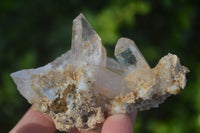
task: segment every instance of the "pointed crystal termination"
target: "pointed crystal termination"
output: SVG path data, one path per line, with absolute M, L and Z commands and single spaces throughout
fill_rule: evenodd
M 148 64 L 139 50 L 135 44 L 134 41 L 131 40 L 127 38 L 120 38 L 117 43 L 115 49 L 115 56 L 119 63 L 123 65 L 124 67 L 128 67 L 129 70 L 133 70 L 132 69 L 136 70 L 140 68 L 146 68 L 150 69 L 149 65 Z
M 80 15 L 73 20 L 72 37 L 72 50 L 75 55 L 76 59 L 83 61 L 85 61 L 90 64 L 100 65 L 105 66 L 106 64 L 106 52 L 104 47 L 102 46 L 101 39 L 99 36 L 91 26 L 86 19 L 82 13 Z
M 34 69 L 30 69 L 22 70 L 15 72 L 10 75 L 13 79 L 17 86 L 17 88 L 21 94 L 22 95 L 31 103 L 33 103 L 35 101 L 39 101 L 40 99 L 40 92 L 37 90 L 32 89 L 32 83 L 34 79 L 33 80 L 32 75 L 38 75 L 45 72 L 50 70 L 51 65 L 49 64 L 48 64 L 45 66 Z

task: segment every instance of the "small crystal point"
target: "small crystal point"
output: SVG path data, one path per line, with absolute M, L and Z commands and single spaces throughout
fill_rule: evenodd
M 37 92 L 34 92 L 36 91 L 32 89 L 32 85 L 31 76 L 34 74 L 41 73 L 43 69 L 39 68 L 35 70 L 33 69 L 31 69 L 23 70 L 15 72 L 10 75 L 16 84 L 18 89 L 23 96 L 31 103 L 33 103 L 36 99 L 37 101 L 39 96 L 38 96 Z M 44 72 L 44 69 L 43 70 Z
M 130 67 L 132 68 L 130 69 L 135 68 L 135 70 L 139 68 L 145 67 L 146 68 L 150 68 L 148 64 L 139 50 L 135 44 L 134 41 L 131 40 L 127 38 L 120 38 L 117 43 L 115 49 L 115 56 L 119 63 L 126 67 Z
M 99 36 L 91 26 L 86 19 L 82 13 L 80 15 L 73 20 L 72 37 L 72 50 L 78 60 L 85 61 L 91 64 L 99 65 L 100 64 L 104 66 L 106 65 L 106 55 L 105 48 L 102 46 L 101 39 Z

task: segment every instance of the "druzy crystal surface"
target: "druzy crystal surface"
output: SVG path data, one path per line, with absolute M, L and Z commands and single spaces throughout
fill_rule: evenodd
M 101 42 L 101 39 L 88 22 L 84 16 L 81 14 L 73 20 L 72 37 L 72 45 L 71 49 L 47 65 L 34 69 L 21 70 L 11 74 L 11 76 L 16 84 L 19 91 L 28 101 L 29 103 L 33 104 L 32 108 L 37 111 L 49 115 L 55 123 L 57 129 L 63 131 L 69 131 L 74 129 L 83 130 L 91 130 L 100 128 L 105 119 L 109 116 L 116 113 L 130 113 L 136 110 L 146 110 L 152 107 L 156 107 L 172 94 L 176 94 L 185 87 L 186 81 L 185 75 L 189 70 L 185 67 L 180 65 L 179 58 L 175 55 L 169 54 L 160 59 L 160 60 L 154 69 L 149 66 L 133 41 L 127 38 L 120 38 L 117 43 L 115 49 L 115 56 L 117 61 L 106 56 L 106 51 Z

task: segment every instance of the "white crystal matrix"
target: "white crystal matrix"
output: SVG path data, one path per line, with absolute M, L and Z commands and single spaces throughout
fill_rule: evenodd
M 185 87 L 186 81 L 185 75 L 189 70 L 185 67 L 180 65 L 179 59 L 176 55 L 168 54 L 161 59 L 156 67 L 151 69 L 133 41 L 127 38 L 120 38 L 117 43 L 115 49 L 115 56 L 117 61 L 106 56 L 106 51 L 101 42 L 101 39 L 88 22 L 84 16 L 81 14 L 73 20 L 72 39 L 72 48 L 52 62 L 44 66 L 34 69 L 23 70 L 10 74 L 16 84 L 18 89 L 23 96 L 27 99 L 29 103 L 33 104 L 33 109 L 42 113 L 49 115 L 53 120 L 56 126 L 56 128 L 62 131 L 69 131 L 76 128 L 79 130 L 91 130 L 99 128 L 108 116 L 117 113 L 130 113 L 136 110 L 145 110 L 152 107 L 156 107 L 172 94 L 176 94 Z

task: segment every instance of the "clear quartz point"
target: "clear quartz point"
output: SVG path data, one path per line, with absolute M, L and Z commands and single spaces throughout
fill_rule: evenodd
M 15 72 L 11 74 L 11 76 L 16 84 L 18 89 L 23 96 L 31 103 L 34 101 L 38 101 L 40 98 L 40 94 L 39 90 L 36 90 L 32 89 L 32 83 L 34 79 L 33 80 L 32 75 L 38 75 L 42 73 L 46 72 L 50 70 L 51 66 L 52 65 L 48 64 L 45 66 L 34 69 L 28 69 Z
M 86 19 L 82 13 L 80 15 L 73 20 L 72 37 L 72 50 L 75 55 L 75 58 L 82 61 L 85 61 L 90 64 L 100 65 L 105 66 L 106 64 L 106 53 L 105 49 L 102 45 L 101 39 L 99 36 L 91 26 Z
M 126 68 L 128 68 L 128 70 L 134 71 L 139 69 L 142 68 L 146 68 L 150 69 L 149 65 L 148 64 L 139 50 L 135 44 L 134 41 L 131 40 L 127 38 L 120 38 L 117 43 L 115 49 L 115 56 L 119 63 Z

